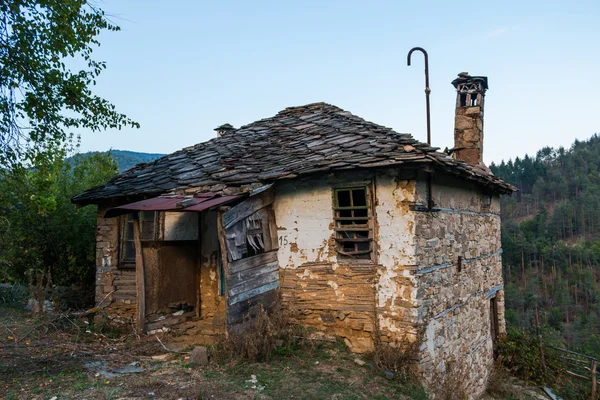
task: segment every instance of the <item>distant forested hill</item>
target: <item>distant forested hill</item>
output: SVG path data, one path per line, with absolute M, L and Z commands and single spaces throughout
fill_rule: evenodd
M 137 164 L 142 163 L 149 162 L 163 156 L 165 154 L 152 153 L 148 153 L 136 152 L 124 150 L 110 150 L 110 155 L 114 158 L 118 165 L 119 172 L 122 172 L 131 168 Z M 82 154 L 84 155 L 89 154 L 96 154 L 99 152 L 91 152 L 87 153 Z
M 540 311 L 542 322 L 559 331 L 569 345 L 600 357 L 600 136 L 594 135 L 586 141 L 575 141 L 569 149 L 544 147 L 534 157 L 528 156 L 489 166 L 494 174 L 518 187 L 520 191 L 511 196 L 505 196 L 502 201 L 502 226 L 503 264 L 506 287 L 506 319 L 512 326 L 531 327 L 537 306 Z

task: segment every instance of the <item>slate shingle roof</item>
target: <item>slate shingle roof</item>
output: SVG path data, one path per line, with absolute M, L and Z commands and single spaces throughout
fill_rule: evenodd
M 326 103 L 315 103 L 303 106 L 286 108 L 273 117 L 260 120 L 208 141 L 180 150 L 149 163 L 140 164 L 116 176 L 106 183 L 88 190 L 74 197 L 72 201 L 79 204 L 89 204 L 103 199 L 142 194 L 160 194 L 171 190 L 195 187 L 208 187 L 219 188 L 269 182 L 280 179 L 288 179 L 307 174 L 346 169 L 382 167 L 403 164 L 428 163 L 436 168 L 478 183 L 500 193 L 511 193 L 516 189 L 493 175 L 452 158 L 432 147 L 417 141 L 409 134 L 400 134 L 391 129 L 367 121 L 337 107 Z

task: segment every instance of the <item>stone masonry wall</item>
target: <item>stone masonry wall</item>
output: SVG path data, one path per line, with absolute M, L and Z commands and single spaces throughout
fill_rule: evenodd
M 486 196 L 473 187 L 450 178 L 437 175 L 434 181 L 433 193 L 438 212 L 416 212 L 416 256 L 418 268 L 415 272 L 418 287 L 419 321 L 425 332 L 421 347 L 422 357 L 420 368 L 426 377 L 442 376 L 448 373 L 460 373 L 466 376 L 465 384 L 475 396 L 484 391 L 493 363 L 493 354 L 491 332 L 490 299 L 497 296 L 500 327 L 500 332 L 504 332 L 504 307 L 502 275 L 499 196 Z M 419 202 L 424 202 L 426 195 L 424 180 L 419 180 L 417 194 Z M 458 257 L 462 257 L 460 271 L 458 265 Z
M 98 206 L 96 245 L 96 293 L 95 298 L 96 306 L 103 308 L 114 321 L 126 324 L 135 319 L 136 311 L 136 304 L 135 269 L 118 269 L 119 218 L 102 218 L 108 207 Z

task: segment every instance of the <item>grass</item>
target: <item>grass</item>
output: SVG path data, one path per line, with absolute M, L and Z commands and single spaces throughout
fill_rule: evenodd
M 195 366 L 186 355 L 172 353 L 157 360 L 153 355 L 164 355 L 165 351 L 154 337 L 124 335 L 117 338 L 92 331 L 81 320 L 57 321 L 50 318 L 32 318 L 22 310 L 0 305 L 0 400 L 17 399 L 49 399 L 55 396 L 59 399 L 102 399 L 135 398 L 226 400 L 232 399 L 402 399 L 424 400 L 429 398 L 427 392 L 419 385 L 401 379 L 402 374 L 397 374 L 395 379 L 389 381 L 375 365 L 375 358 L 351 353 L 342 341 L 305 343 L 274 352 L 268 362 L 255 362 L 236 358 L 217 361 L 213 358 L 208 366 Z M 145 370 L 140 373 L 122 375 L 108 379 L 83 367 L 87 361 L 102 361 L 113 367 L 122 367 L 135 361 Z M 502 394 L 493 399 L 527 399 L 525 393 L 511 394 L 511 388 L 503 388 L 507 377 L 497 376 L 495 389 Z M 366 362 L 363 367 L 354 362 L 357 357 Z
M 359 356 L 349 352 L 343 342 L 318 342 L 312 346 L 302 345 L 276 352 L 268 362 L 257 362 L 230 360 L 218 364 L 212 361 L 208 366 L 194 366 L 185 355 L 171 354 L 165 359 L 152 359 L 153 355 L 164 354 L 164 350 L 153 337 L 136 338 L 132 335 L 117 338 L 92 331 L 81 321 L 58 322 L 48 318 L 32 318 L 25 311 L 0 305 L 0 399 L 48 399 L 54 397 L 80 399 L 152 398 L 169 399 L 312 399 L 426 399 L 426 394 L 422 388 L 397 380 L 387 380 L 379 370 L 366 366 L 359 366 L 353 360 Z M 99 360 L 114 367 L 121 367 L 136 360 L 145 370 L 141 373 L 124 375 L 108 379 L 83 367 L 85 362 Z M 251 381 L 254 374 L 256 382 Z

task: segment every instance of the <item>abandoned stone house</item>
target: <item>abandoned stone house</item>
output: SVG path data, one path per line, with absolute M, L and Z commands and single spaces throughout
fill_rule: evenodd
M 218 127 L 218 137 L 133 168 L 73 198 L 75 205 L 98 204 L 96 302 L 117 320 L 133 323 L 147 332 L 184 321 L 200 342 L 208 341 L 237 324 L 261 303 L 267 310 L 279 301 L 295 310 L 300 323 L 342 338 L 356 352 L 372 351 L 376 338 L 388 343 L 421 340 L 419 368 L 430 377 L 434 369 L 443 372 L 450 360 L 469 369 L 469 384 L 475 392 L 484 388 L 493 360 L 493 341 L 505 330 L 500 231 L 500 195 L 513 193 L 514 187 L 495 177 L 483 163 L 483 112 L 487 78 L 462 75 L 451 83 L 457 88 L 454 152 L 450 155 L 393 130 L 362 119 L 333 105 L 322 103 L 287 108 L 274 116 L 235 129 L 229 124 Z

